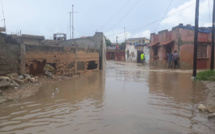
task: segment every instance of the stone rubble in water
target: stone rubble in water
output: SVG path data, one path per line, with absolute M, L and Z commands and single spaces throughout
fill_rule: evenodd
M 199 104 L 198 107 L 199 110 L 203 112 L 206 112 L 208 110 L 206 106 L 202 104 Z

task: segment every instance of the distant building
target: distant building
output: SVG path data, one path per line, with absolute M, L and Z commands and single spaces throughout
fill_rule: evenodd
M 125 55 L 126 61 L 130 62 L 134 62 L 141 63 L 141 57 L 140 57 L 143 52 L 145 56 L 145 62 L 148 63 L 149 63 L 149 48 L 148 50 L 149 39 L 145 38 L 146 37 L 142 37 L 140 38 L 131 38 L 127 40 L 126 41 Z
M 63 33 L 57 33 L 53 35 L 53 39 L 56 40 L 64 40 L 64 42 L 67 38 L 67 35 Z
M 167 67 L 167 53 L 174 53 L 174 51 L 177 51 L 179 55 L 179 60 L 180 68 L 185 69 L 191 69 L 193 66 L 193 62 L 194 42 L 194 26 L 181 24 L 171 29 L 171 31 L 165 30 L 158 32 L 158 34 L 152 33 L 150 39 L 150 64 L 159 67 Z M 211 28 L 207 28 L 201 27 L 203 28 L 199 28 L 198 41 L 198 49 L 197 68 L 200 69 L 209 69 L 210 65 L 211 47 Z
M 117 43 L 112 43 L 112 44 L 111 46 L 107 46 L 106 49 L 106 59 L 109 60 L 121 61 L 125 61 L 125 46 L 122 45 Z
M 6 28 L 4 27 L 0 27 L 0 33 L 7 31 L 6 30 Z
M 135 45 L 144 45 L 149 44 L 150 40 L 144 37 L 139 37 L 141 38 L 130 38 L 126 40 L 126 44 Z

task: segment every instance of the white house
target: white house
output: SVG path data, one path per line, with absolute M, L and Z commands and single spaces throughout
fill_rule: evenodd
M 129 62 L 135 62 L 140 63 L 141 61 L 141 57 L 140 57 L 143 52 L 145 56 L 145 62 L 148 63 L 149 63 L 150 53 L 148 46 L 149 42 L 149 40 L 144 37 L 142 38 L 131 38 L 127 40 L 126 40 L 125 57 L 126 61 Z

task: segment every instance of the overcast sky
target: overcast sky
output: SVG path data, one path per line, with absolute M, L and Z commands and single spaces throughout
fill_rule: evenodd
M 74 26 L 75 30 L 74 37 L 78 38 L 82 36 L 93 36 L 97 30 L 97 32 L 103 32 L 107 38 L 109 38 L 113 43 L 116 42 L 116 35 L 120 43 L 125 39 L 124 32 L 124 27 L 126 32 L 126 38 L 141 37 L 145 37 L 150 38 L 150 33 L 156 32 L 166 29 L 172 30 L 170 29 L 180 23 L 194 25 L 195 5 L 195 0 L 148 0 L 150 1 L 142 0 L 56 0 L 58 1 L 50 0 L 2 0 L 7 30 L 7 34 L 16 33 L 21 30 L 23 34 L 44 35 L 47 39 L 51 39 L 54 33 L 65 33 L 69 36 L 69 12 L 72 11 L 72 5 L 74 5 L 74 11 L 79 13 L 74 13 Z M 212 19 L 212 8 L 213 0 L 200 0 L 200 26 L 210 26 Z M 2 5 L 1 3 L 0 20 L 0 28 L 4 25 L 3 20 Z

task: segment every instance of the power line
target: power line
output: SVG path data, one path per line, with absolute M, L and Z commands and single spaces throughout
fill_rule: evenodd
M 168 11 L 170 6 L 171 6 L 173 0 L 171 0 L 163 16 L 161 20 L 163 20 L 163 19 L 166 15 Z M 153 31 L 155 32 L 155 31 L 159 26 L 161 22 L 162 21 L 160 21 Z
M 97 27 L 98 30 L 101 29 L 106 25 L 112 20 L 113 20 L 113 19 L 116 15 L 117 13 L 121 12 L 121 10 L 132 0 L 128 0 L 115 14 L 101 26 L 98 28 Z
M 141 0 L 137 0 L 136 2 L 125 15 L 122 17 L 121 18 L 113 27 L 110 28 L 112 28 L 116 27 L 124 18 L 128 15 L 139 2 Z
M 191 4 L 173 13 L 167 16 L 162 19 L 159 19 L 148 23 L 137 27 L 130 30 L 131 31 L 138 31 L 143 30 L 140 28 L 150 26 L 151 25 L 162 20 L 170 17 L 188 8 L 196 4 L 195 3 L 195 2 Z M 115 34 L 110 34 L 112 35 L 108 35 L 110 36 L 115 35 Z M 122 32 L 118 33 L 115 33 L 117 34 L 121 34 Z

